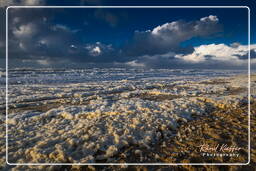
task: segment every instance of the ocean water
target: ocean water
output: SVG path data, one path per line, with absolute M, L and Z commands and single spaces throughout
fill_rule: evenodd
M 138 69 L 116 68 L 109 68 L 101 69 L 99 68 L 85 69 L 30 69 L 16 68 L 18 69 L 12 69 L 8 71 L 8 81 L 9 85 L 24 84 L 55 84 L 78 83 L 94 82 L 111 81 L 115 81 L 126 80 L 130 81 L 143 80 L 171 80 L 175 81 L 180 80 L 199 80 L 216 77 L 220 77 L 231 76 L 239 74 L 245 74 L 248 72 L 245 70 L 212 70 L 190 69 Z M 0 84 L 2 87 L 6 83 L 4 70 L 2 69 L 0 72 Z

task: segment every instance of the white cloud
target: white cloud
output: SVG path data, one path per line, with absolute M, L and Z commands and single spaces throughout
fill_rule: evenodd
M 125 64 L 132 67 L 145 67 L 145 64 L 143 63 L 138 62 L 137 60 L 133 60 L 133 61 L 126 62 Z
M 37 63 L 41 65 L 50 65 L 50 61 L 45 59 L 39 59 L 41 60 L 36 60 Z
M 134 36 L 135 44 L 137 45 L 132 45 L 134 51 L 138 52 L 139 55 L 146 54 L 152 55 L 153 54 L 162 54 L 167 52 L 172 51 L 176 52 L 181 50 L 180 43 L 181 43 L 194 37 L 206 37 L 213 34 L 221 31 L 221 25 L 219 24 L 219 20 L 217 16 L 212 15 L 204 17 L 196 21 L 189 21 L 189 22 L 182 20 L 175 21 L 168 23 L 163 24 L 156 27 L 152 30 L 142 31 L 136 31 Z
M 71 44 L 70 47 L 71 48 L 77 48 L 75 45 Z
M 99 46 L 97 46 L 93 48 L 90 52 L 92 56 L 97 56 L 101 54 L 101 50 Z
M 246 45 L 242 45 L 235 43 L 234 45 L 234 43 L 229 46 L 224 44 L 215 44 L 203 45 L 196 47 L 193 53 L 185 55 L 181 54 L 175 55 L 175 57 L 183 60 L 187 62 L 198 63 L 210 61 L 222 61 L 226 62 L 227 61 L 231 63 L 229 64 L 244 64 L 247 60 L 243 58 L 248 55 L 248 46 Z M 252 51 L 256 52 L 256 44 L 252 45 L 251 46 L 251 51 Z M 242 59 L 240 58 L 243 57 Z
M 248 54 L 249 50 L 247 45 L 242 45 L 238 43 L 232 43 L 231 45 L 219 44 L 214 44 L 202 45 L 195 47 L 193 52 L 181 54 L 170 51 L 164 54 L 146 55 L 139 56 L 134 59 L 130 61 L 125 63 L 127 66 L 142 67 L 177 68 L 210 68 L 208 69 L 217 68 L 221 68 L 232 69 L 237 68 L 246 69 L 248 65 Z M 256 64 L 256 44 L 252 44 L 250 49 L 251 55 L 251 64 Z
M 97 56 L 101 55 L 105 53 L 105 54 L 113 51 L 114 50 L 111 44 L 104 44 L 100 42 L 96 42 L 93 44 L 87 44 L 85 47 L 86 51 L 87 50 L 89 55 L 92 56 Z
M 213 22 L 217 22 L 220 20 L 216 17 L 218 16 L 211 15 L 210 16 L 201 18 L 200 21 L 207 22 L 211 21 Z
M 57 24 L 53 26 L 52 25 L 52 30 L 57 31 L 61 30 L 64 31 L 70 31 L 70 29 L 66 26 L 61 24 Z
M 217 16 L 209 15 L 211 16 L 201 18 L 200 21 L 192 22 L 179 21 L 175 21 L 173 22 L 164 24 L 160 26 L 155 27 L 152 31 L 151 33 L 154 35 L 160 36 L 162 37 L 166 36 L 170 37 L 171 36 L 180 37 L 188 38 L 192 36 L 199 36 L 205 31 L 200 27 L 205 24 L 210 25 L 214 25 L 219 22 L 217 21 L 219 20 Z
M 23 25 L 21 25 L 17 28 L 13 29 L 13 34 L 18 38 L 27 38 L 28 36 L 32 36 L 36 33 L 37 29 L 36 31 L 36 26 L 34 24 L 30 23 Z

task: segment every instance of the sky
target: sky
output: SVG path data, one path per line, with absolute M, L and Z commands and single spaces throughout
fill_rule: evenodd
M 248 64 L 248 8 L 78 8 L 8 8 L 8 52 L 9 67 L 76 67 L 80 68 L 85 67 L 124 67 L 147 68 L 191 68 L 214 69 L 246 69 Z M 103 1 L 77 1 L 78 4 L 71 4 L 63 0 L 61 4 L 57 1 L 50 1 L 30 0 L 22 1 L 14 0 L 0 3 L 1 19 L 2 24 L 1 29 L 0 48 L 4 50 L 5 44 L 4 10 L 7 6 L 14 5 L 89 5 L 130 5 L 132 4 L 115 4 L 108 1 L 108 4 Z M 251 60 L 252 64 L 256 63 L 256 46 L 255 39 L 251 38 Z M 4 64 L 5 55 L 2 50 L 0 59 L 1 65 Z M 251 19 L 255 16 L 254 11 L 254 7 L 251 10 Z M 251 22 L 251 30 L 255 29 L 255 23 Z M 174 5 L 192 5 L 187 3 L 181 4 L 175 3 Z M 173 4 L 160 4 L 151 3 L 154 5 L 173 5 Z M 237 1 L 237 5 L 250 5 L 246 4 L 242 4 Z M 133 5 L 147 5 L 134 3 Z M 230 5 L 221 3 L 218 5 Z M 252 31 L 252 38 L 255 32 Z

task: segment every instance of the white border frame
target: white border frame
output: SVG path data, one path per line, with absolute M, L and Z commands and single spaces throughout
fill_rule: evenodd
M 250 8 L 247 6 L 8 6 L 6 9 L 6 163 L 9 165 L 246 165 L 250 164 L 250 126 L 251 128 L 250 121 L 250 95 L 251 97 L 250 90 Z M 8 10 L 12 8 L 247 8 L 248 12 L 248 162 L 246 163 L 12 163 L 8 162 L 8 107 Z

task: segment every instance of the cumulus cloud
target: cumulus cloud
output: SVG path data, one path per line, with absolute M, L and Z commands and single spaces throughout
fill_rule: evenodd
M 208 35 L 214 33 L 219 30 L 218 29 L 217 24 L 219 20 L 217 16 L 209 15 L 211 16 L 201 18 L 199 21 L 189 22 L 181 21 L 183 20 L 177 21 L 172 21 L 174 22 L 164 24 L 155 28 L 150 32 L 152 36 L 156 36 L 161 39 L 168 42 L 172 42 L 173 44 L 173 38 L 177 38 L 179 42 L 183 41 L 195 36 L 203 36 Z
M 20 58 L 22 55 L 22 58 L 32 58 L 37 59 L 41 56 L 46 56 L 54 58 L 58 57 L 67 58 L 72 54 L 69 47 L 72 44 L 77 44 L 78 42 L 77 38 L 74 35 L 78 32 L 61 23 L 51 22 L 53 18 L 52 14 L 45 15 L 45 10 L 41 9 L 12 9 L 12 7 L 9 11 L 9 18 L 10 20 L 8 28 L 9 35 L 9 39 L 8 43 L 11 50 L 9 56 L 12 56 L 12 58 Z
M 62 23 L 51 22 L 54 20 L 54 16 L 50 15 L 53 13 L 43 11 L 40 9 L 31 9 L 27 10 L 15 9 L 10 9 L 9 38 L 9 48 L 12 49 L 9 54 L 12 58 L 24 58 L 37 60 L 39 57 L 41 62 L 41 56 L 46 56 L 49 58 L 55 58 L 68 61 L 79 62 L 113 62 L 113 58 L 116 57 L 114 53 L 114 49 L 111 44 L 105 44 L 100 42 L 90 43 L 84 42 L 78 32 L 79 28 L 73 29 L 66 25 Z M 45 15 L 46 12 L 49 15 Z M 41 13 L 44 12 L 44 15 Z M 33 16 L 30 14 L 33 13 Z M 52 60 L 55 61 L 59 60 Z
M 204 17 L 197 21 L 191 21 L 189 22 L 181 20 L 175 21 L 168 23 L 163 24 L 156 27 L 152 30 L 142 31 L 135 31 L 134 39 L 130 46 L 129 51 L 133 51 L 132 55 L 136 53 L 140 55 L 145 54 L 152 55 L 157 54 L 161 54 L 165 53 L 169 51 L 177 52 L 186 51 L 191 52 L 191 47 L 186 48 L 181 48 L 180 43 L 181 43 L 194 37 L 206 37 L 214 34 L 221 31 L 221 25 L 219 24 L 219 20 L 217 16 L 209 15 L 211 16 Z
M 101 53 L 101 48 L 99 46 L 91 44 L 87 44 L 85 47 L 86 50 L 88 50 L 88 53 L 92 56 L 99 56 Z
M 200 21 L 205 22 L 210 22 L 208 21 L 212 22 L 210 21 L 216 22 L 220 21 L 219 20 L 217 16 L 211 15 L 210 16 L 201 18 Z
M 236 42 L 230 45 L 222 44 L 212 44 L 202 45 L 195 47 L 190 46 L 184 47 L 179 44 L 195 37 L 207 37 L 221 31 L 222 27 L 219 23 L 219 17 L 210 14 L 209 16 L 203 17 L 196 21 L 192 21 L 188 22 L 181 20 L 163 24 L 156 27 L 150 30 L 139 32 L 140 31 L 135 32 L 134 39 L 131 46 L 127 48 L 128 50 L 125 54 L 132 57 L 125 58 L 127 65 L 137 67 L 139 66 L 144 67 L 169 68 L 227 68 L 238 67 L 246 69 L 248 62 L 248 45 L 242 45 Z M 251 62 L 255 64 L 256 53 L 256 49 L 255 45 L 251 45 L 250 53 L 252 58 Z
M 36 33 L 37 29 L 36 31 L 36 26 L 34 24 L 30 23 L 29 23 L 27 24 L 26 24 L 18 26 L 18 28 L 14 28 L 13 31 L 14 36 L 16 36 L 16 37 L 21 39 L 26 38 L 29 36 L 33 36 Z
M 236 44 L 231 44 L 230 46 L 223 44 L 215 44 L 203 45 L 196 47 L 195 48 L 194 52 L 190 54 L 183 55 L 177 54 L 179 55 L 175 55 L 175 57 L 185 61 L 187 62 L 198 63 L 213 61 L 225 62 L 226 61 L 236 64 L 243 64 L 245 59 L 244 60 L 244 56 L 246 56 L 248 60 L 248 46 L 246 45 L 242 45 L 235 43 Z M 256 52 L 256 45 L 254 44 L 255 45 L 251 45 L 251 53 Z
M 10 9 L 10 16 L 11 19 L 9 25 L 10 32 L 9 39 L 9 48 L 13 50 L 9 51 L 9 56 L 17 59 L 22 57 L 23 61 L 31 64 L 33 61 L 39 65 L 46 66 L 58 64 L 62 67 L 64 63 L 88 64 L 112 66 L 141 67 L 168 68 L 193 68 L 198 67 L 203 68 L 210 68 L 219 67 L 246 66 L 248 54 L 248 50 L 246 45 L 242 45 L 236 42 L 230 45 L 222 44 L 215 44 L 201 45 L 196 47 L 188 46 L 181 46 L 181 43 L 196 37 L 206 38 L 214 35 L 222 30 L 217 16 L 213 15 L 200 18 L 195 21 L 187 21 L 181 20 L 169 22 L 155 27 L 151 30 L 141 31 L 135 31 L 133 36 L 128 38 L 127 44 L 116 47 L 104 42 L 90 42 L 86 40 L 86 36 L 82 38 L 81 34 L 77 34 L 77 30 L 72 29 L 67 25 L 61 23 L 51 22 L 55 19 L 51 15 L 47 15 L 38 9 L 33 11 L 29 10 L 18 10 Z M 256 56 L 256 48 L 253 44 L 250 51 L 252 56 Z
M 134 61 L 130 61 L 125 63 L 127 66 L 134 67 L 145 67 L 145 64 L 143 63 L 138 62 L 138 60 L 132 60 Z
M 169 52 L 164 54 L 150 55 L 146 55 L 138 56 L 136 60 L 133 60 L 127 63 L 136 66 L 136 64 L 140 64 L 140 65 L 145 67 L 168 68 L 202 68 L 206 69 L 223 68 L 229 69 L 236 68 L 246 69 L 248 64 L 248 54 L 249 50 L 247 45 L 242 45 L 238 43 L 234 43 L 230 45 L 222 44 L 214 44 L 202 45 L 195 47 L 193 52 L 188 54 L 178 54 L 173 52 Z M 251 64 L 256 64 L 256 44 L 250 45 Z
M 97 46 L 90 51 L 92 55 L 93 56 L 97 56 L 101 54 L 101 50 L 99 46 Z
M 105 57 L 109 58 L 110 61 L 111 59 L 110 60 L 111 55 L 115 55 L 113 54 L 115 51 L 111 44 L 104 44 L 100 42 L 95 42 L 97 43 L 86 44 L 84 48 L 86 51 L 87 55 L 92 56 L 90 57 L 94 57 L 94 58 L 90 58 L 95 61 L 96 60 L 103 60 L 104 56 Z M 99 55 L 99 58 L 95 58 L 96 57 L 98 57 Z M 101 56 L 104 55 L 103 57 Z

